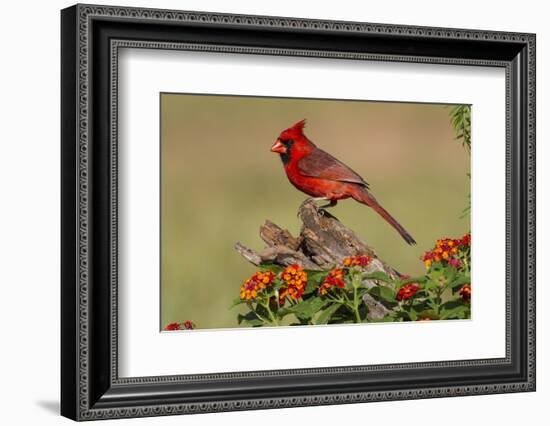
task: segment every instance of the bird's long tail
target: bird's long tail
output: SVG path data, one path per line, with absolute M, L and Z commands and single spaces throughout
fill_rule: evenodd
M 366 205 L 372 208 L 386 221 L 393 227 L 397 230 L 397 231 L 408 244 L 413 245 L 417 243 L 410 234 L 404 229 L 402 225 L 385 210 L 377 201 L 373 195 L 368 192 L 366 188 L 357 186 L 355 191 L 352 193 L 352 197 L 357 201 Z

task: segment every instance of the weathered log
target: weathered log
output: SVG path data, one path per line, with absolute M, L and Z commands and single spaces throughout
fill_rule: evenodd
M 296 263 L 308 270 L 327 270 L 341 263 L 346 257 L 366 254 L 373 259 L 367 267 L 367 272 L 383 272 L 393 278 L 397 278 L 399 273 L 378 257 L 374 249 L 370 246 L 353 231 L 341 223 L 336 217 L 317 206 L 313 200 L 307 199 L 299 208 L 298 216 L 302 222 L 300 235 L 296 238 L 287 230 L 268 220 L 260 228 L 260 236 L 267 246 L 259 252 L 250 249 L 238 242 L 235 247 L 238 253 L 251 263 L 257 266 L 264 264 L 273 264 L 285 267 Z M 388 308 L 367 294 L 363 301 L 369 309 L 369 319 L 379 319 L 383 317 L 389 312 Z M 384 285 L 384 283 L 376 280 L 366 280 L 362 283 L 369 288 L 378 285 Z
M 353 231 L 344 225 L 335 217 L 326 211 L 318 207 L 313 200 L 307 199 L 299 208 L 298 216 L 302 222 L 300 235 L 296 238 L 287 230 L 268 220 L 260 228 L 260 236 L 267 246 L 258 253 L 248 248 L 241 243 L 237 243 L 235 248 L 244 258 L 255 265 L 268 264 L 276 264 L 282 266 L 286 266 L 297 263 L 307 269 L 314 270 L 326 270 L 342 262 L 346 257 L 366 254 L 374 259 L 367 270 L 370 272 L 381 271 L 393 277 L 398 277 L 398 272 L 380 259 L 373 248 L 366 243 Z

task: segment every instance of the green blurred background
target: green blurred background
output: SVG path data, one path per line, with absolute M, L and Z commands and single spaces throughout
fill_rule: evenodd
M 238 297 L 240 284 L 256 270 L 235 252 L 234 245 L 237 240 L 256 250 L 264 247 L 258 233 L 259 227 L 267 218 L 297 235 L 299 231 L 298 206 L 307 197 L 288 182 L 278 155 L 270 152 L 270 148 L 280 132 L 303 118 L 307 119 L 305 134 L 315 143 L 354 169 L 367 181 L 378 200 L 413 236 L 419 244 L 411 247 L 402 240 L 399 234 L 370 209 L 351 200 L 341 201 L 331 212 L 360 235 L 377 251 L 379 256 L 401 272 L 411 275 L 423 274 L 424 268 L 419 258 L 440 237 L 457 237 L 470 230 L 469 218 L 459 218 L 466 205 L 470 182 L 466 175 L 470 170 L 469 154 L 454 137 L 449 118 L 450 106 L 427 104 L 172 94 L 162 93 L 161 99 L 161 328 L 168 323 L 192 320 L 198 328 L 237 327 L 237 308 L 230 309 L 231 302 Z

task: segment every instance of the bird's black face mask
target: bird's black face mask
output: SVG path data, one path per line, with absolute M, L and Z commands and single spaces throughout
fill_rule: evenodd
M 279 154 L 283 163 L 283 164 L 287 165 L 291 158 L 292 144 L 293 146 L 294 142 L 293 140 L 282 140 L 281 142 L 285 147 L 286 148 L 285 152 Z

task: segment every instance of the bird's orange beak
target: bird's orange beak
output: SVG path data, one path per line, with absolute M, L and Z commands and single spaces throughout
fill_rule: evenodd
M 271 148 L 271 151 L 276 153 L 283 154 L 287 152 L 286 148 L 282 142 L 278 138 Z

